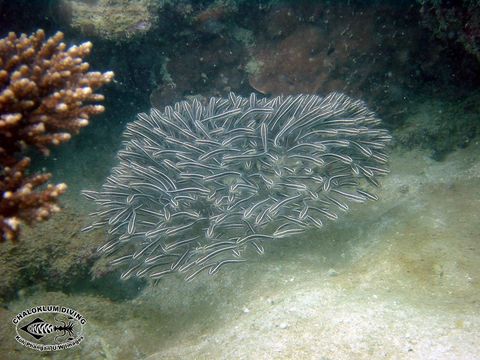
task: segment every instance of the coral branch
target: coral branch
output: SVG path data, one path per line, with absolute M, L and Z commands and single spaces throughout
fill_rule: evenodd
M 46 40 L 44 30 L 39 30 L 30 36 L 23 34 L 19 37 L 11 31 L 6 38 L 0 39 L 0 230 L 1 240 L 16 241 L 19 231 L 19 224 L 23 221 L 30 223 L 47 219 L 52 213 L 58 211 L 57 198 L 67 189 L 65 184 L 42 186 L 49 180 L 50 174 L 27 175 L 30 159 L 25 156 L 24 151 L 30 147 L 37 148 L 45 155 L 49 155 L 49 147 L 66 142 L 83 127 L 88 125 L 90 116 L 104 112 L 104 107 L 94 103 L 103 100 L 103 96 L 94 91 L 112 80 L 113 73 L 88 72 L 89 64 L 82 59 L 91 52 L 92 44 L 89 42 L 68 48 L 63 41 L 63 35 L 60 31 Z

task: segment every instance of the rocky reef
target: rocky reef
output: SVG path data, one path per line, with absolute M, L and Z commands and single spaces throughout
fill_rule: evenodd
M 441 0 L 417 0 L 421 6 L 422 24 L 431 31 L 438 38 L 447 43 L 456 43 L 463 47 L 467 52 L 474 56 L 480 61 L 480 2 L 477 0 L 449 1 Z
M 95 43 L 95 51 L 88 60 L 94 68 L 115 70 L 115 81 L 105 89 L 105 105 L 109 110 L 103 122 L 95 122 L 58 151 L 46 146 L 54 154 L 46 160 L 29 151 L 32 167 L 25 159 L 14 172 L 25 180 L 42 170 L 63 175 L 70 171 L 70 177 L 86 188 L 98 188 L 112 162 L 113 154 L 126 123 L 133 120 L 136 114 L 153 106 L 160 108 L 184 99 L 201 101 L 211 96 L 226 97 L 231 90 L 242 96 L 253 92 L 267 96 L 303 92 L 314 92 L 320 96 L 332 91 L 342 91 L 349 96 L 363 99 L 384 121 L 385 126 L 394 134 L 394 145 L 399 148 L 423 148 L 425 156 L 441 161 L 458 148 L 471 147 L 478 135 L 478 86 L 480 82 L 480 65 L 475 47 L 478 41 L 478 8 L 475 1 L 424 1 L 410 2 L 386 1 L 374 3 L 359 1 L 317 2 L 307 1 L 239 1 L 231 0 L 181 1 L 63 0 L 58 2 L 0 1 L 0 29 L 4 37 L 11 31 L 30 33 L 42 25 L 50 34 L 60 29 L 72 43 L 83 43 L 87 38 Z M 83 278 L 91 261 L 82 257 L 82 272 L 70 271 L 70 267 L 55 267 L 53 259 L 48 259 L 40 265 L 70 281 L 77 274 Z M 37 269 L 34 256 L 22 258 L 21 251 L 4 257 L 14 267 L 21 263 L 32 262 L 32 269 Z M 71 161 L 78 162 L 89 176 L 73 175 Z M 96 232 L 85 246 L 90 250 L 103 239 Z M 101 275 L 111 271 L 104 263 L 94 267 L 93 275 Z M 15 275 L 22 278 L 21 287 L 35 284 L 35 276 Z M 15 294 L 15 281 L 8 281 L 6 293 Z M 69 202 L 83 209 L 75 192 Z M 74 243 L 85 239 L 73 235 L 68 241 Z M 27 228 L 23 236 L 30 238 L 35 234 Z M 63 187 L 52 186 L 50 191 L 63 192 Z M 72 261 L 67 255 L 65 262 Z
M 66 17 L 66 21 L 69 22 L 71 27 L 91 36 L 97 36 L 108 40 L 121 41 L 127 41 L 135 37 L 143 35 L 156 25 L 158 19 L 157 12 L 166 1 L 144 0 L 128 1 L 130 0 L 100 0 L 96 1 L 66 0 L 61 0 L 58 6 L 58 12 Z

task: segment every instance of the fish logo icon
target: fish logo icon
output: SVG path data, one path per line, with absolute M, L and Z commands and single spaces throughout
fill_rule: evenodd
M 84 327 L 86 323 L 86 319 L 77 311 L 67 307 L 56 305 L 43 305 L 27 309 L 17 314 L 11 321 L 15 326 L 17 334 L 15 338 L 18 342 L 26 347 L 39 351 L 56 351 L 70 348 L 76 346 L 82 342 L 84 338 Z
M 74 322 L 70 321 L 66 322 L 62 320 L 56 318 L 55 320 L 63 325 L 56 325 L 46 322 L 42 319 L 37 317 L 29 323 L 24 326 L 19 328 L 31 336 L 38 340 L 42 338 L 47 335 L 54 333 L 62 333 L 54 338 L 56 342 L 61 338 L 67 336 L 68 340 L 72 340 L 74 333 Z M 74 318 L 69 317 L 69 321 Z

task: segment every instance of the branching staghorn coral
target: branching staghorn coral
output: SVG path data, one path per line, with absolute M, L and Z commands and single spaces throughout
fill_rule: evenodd
M 106 228 L 108 241 L 98 250 L 111 258 L 111 265 L 124 264 L 127 270 L 122 273 L 123 280 L 135 276 L 157 280 L 170 273 L 181 273 L 189 281 L 203 271 L 213 275 L 226 264 L 243 262 L 250 252 L 264 253 L 263 244 L 323 226 L 324 221 L 336 220 L 339 212 L 347 211 L 349 202 L 363 202 L 377 198 L 367 187 L 379 185 L 379 177 L 388 173 L 386 147 L 392 139 L 387 130 L 379 129 L 380 120 L 365 105 L 342 94 L 332 93 L 324 97 L 313 95 L 282 96 L 258 99 L 254 93 L 246 98 L 231 93 L 226 99 L 212 97 L 205 105 L 196 100 L 180 102 L 161 111 L 154 108 L 148 114 L 140 113 L 137 120 L 128 125 L 124 135 L 123 149 L 118 153 L 119 165 L 114 168 L 100 191 L 83 191 L 86 197 L 96 202 L 99 210 L 92 214 L 96 221 L 85 229 Z
M 58 211 L 57 197 L 66 191 L 66 184 L 42 186 L 51 178 L 50 174 L 28 174 L 30 160 L 24 153 L 29 148 L 35 148 L 48 155 L 50 146 L 60 144 L 67 141 L 83 127 L 88 125 L 90 116 L 104 112 L 104 107 L 93 103 L 103 100 L 103 96 L 93 91 L 112 80 L 113 73 L 88 72 L 89 64 L 82 59 L 90 53 L 92 46 L 90 42 L 68 48 L 63 41 L 63 35 L 60 31 L 47 40 L 43 30 L 39 30 L 30 36 L 23 34 L 19 36 L 12 32 L 0 41 L 0 229 L 1 241 L 9 240 L 16 241 L 19 233 L 19 226 L 21 222 L 31 223 L 47 219 L 54 212 Z

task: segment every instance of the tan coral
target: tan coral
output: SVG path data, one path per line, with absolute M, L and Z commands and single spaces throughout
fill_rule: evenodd
M 105 39 L 119 41 L 125 41 L 133 37 L 145 34 L 158 20 L 157 12 L 163 5 L 166 1 L 146 0 L 99 0 L 94 3 L 88 3 L 84 1 L 76 0 L 62 0 L 59 4 L 60 11 L 68 12 L 71 18 L 70 25 L 72 28 L 77 29 L 88 35 L 94 35 Z
M 59 210 L 56 199 L 67 190 L 65 184 L 43 186 L 50 178 L 51 174 L 42 174 L 26 175 L 31 161 L 23 152 L 32 146 L 48 156 L 50 147 L 67 141 L 83 127 L 88 125 L 90 116 L 103 113 L 104 107 L 94 103 L 103 100 L 103 96 L 94 91 L 112 80 L 113 73 L 88 72 L 89 64 L 82 59 L 90 53 L 92 46 L 90 42 L 68 48 L 63 41 L 63 35 L 60 31 L 47 40 L 42 29 L 29 36 L 23 34 L 19 36 L 12 32 L 6 38 L 0 39 L 0 228 L 1 240 L 16 241 L 19 231 L 19 226 L 22 221 L 29 223 L 45 220 L 53 213 Z

